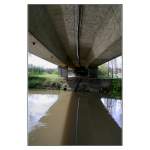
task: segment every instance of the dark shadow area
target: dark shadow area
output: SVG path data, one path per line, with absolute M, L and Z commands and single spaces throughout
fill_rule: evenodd
M 111 117 L 106 110 L 103 105 L 100 101 L 98 101 L 96 93 L 81 93 L 80 99 L 79 112 L 78 131 L 78 140 L 77 145 L 121 145 L 122 143 L 122 132 L 120 128 Z
M 95 78 L 81 77 L 71 77 L 70 79 L 69 77 L 67 82 L 70 87 L 71 87 L 72 91 L 87 92 L 98 92 L 100 96 L 112 98 L 118 98 L 122 99 L 122 79 L 99 79 Z M 81 84 L 78 84 L 79 83 Z
M 77 112 L 78 116 L 77 115 L 78 120 L 77 125 L 77 140 L 75 144 L 78 145 L 121 145 L 122 143 L 122 131 L 121 129 L 112 118 L 98 97 L 97 91 L 99 92 L 99 96 L 116 97 L 121 97 L 121 95 L 113 94 L 116 89 L 117 92 L 117 87 L 115 82 L 120 85 L 121 84 L 121 80 L 105 80 L 91 79 L 91 80 L 83 78 L 75 78 L 74 83 L 73 81 L 73 77 L 70 83 L 69 81 L 70 85 L 76 83 L 75 90 L 76 91 L 78 91 L 79 99 L 79 104 Z M 87 92 L 86 87 L 93 89 L 97 89 L 95 91 L 91 92 L 92 90 Z M 119 90 L 121 90 L 119 86 L 118 85 Z M 116 87 L 115 89 L 113 88 Z
M 77 107 L 78 103 L 79 93 L 75 92 L 73 93 L 72 94 L 70 102 L 69 107 L 67 114 L 66 121 L 64 129 L 63 140 L 62 144 L 65 145 L 75 145 L 76 141 L 76 132 L 77 128 L 76 130 L 77 113 Z

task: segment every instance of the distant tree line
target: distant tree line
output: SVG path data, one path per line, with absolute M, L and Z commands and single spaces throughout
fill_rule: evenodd
M 114 67 L 116 68 L 108 66 L 106 62 L 105 64 L 98 66 L 98 77 L 101 78 L 123 78 L 121 76 L 122 72 L 122 68 L 120 68 Z
M 36 74 L 41 74 L 45 72 L 51 74 L 58 74 L 58 69 L 56 68 L 57 69 L 53 68 L 44 68 L 35 66 L 31 64 L 29 64 L 28 67 L 28 73 L 29 73 L 33 74 L 31 73 Z

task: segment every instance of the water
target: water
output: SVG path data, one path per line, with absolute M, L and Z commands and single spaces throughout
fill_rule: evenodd
M 54 94 L 50 91 L 42 92 L 41 93 L 38 91 L 30 91 L 30 93 L 28 95 L 28 132 L 30 132 L 34 129 L 38 127 L 44 126 L 43 127 L 47 125 L 41 122 L 40 121 L 40 120 L 42 117 L 47 115 L 47 111 L 55 104 L 58 99 L 58 94 Z
M 76 127 L 76 123 L 77 117 L 76 119 L 77 107 L 77 101 L 80 97 L 79 110 L 79 118 L 78 125 L 80 130 L 78 130 L 80 134 L 78 137 L 81 144 L 83 139 L 88 143 L 98 141 L 98 143 L 102 141 L 110 141 L 115 137 L 120 137 L 116 128 L 109 131 L 111 124 L 112 126 L 110 119 L 105 118 L 110 116 L 103 109 L 99 109 L 103 107 L 101 103 L 101 107 L 97 107 L 97 95 L 93 93 L 80 93 L 68 91 L 41 90 L 30 90 L 28 94 L 28 144 L 31 145 L 65 145 L 70 145 L 74 144 L 75 135 L 74 135 Z M 117 100 L 105 98 L 101 98 L 102 102 L 119 125 L 121 128 L 122 124 L 122 100 Z M 104 116 L 99 117 L 99 113 Z M 88 136 L 88 131 L 89 133 L 90 136 Z
M 30 90 L 28 94 L 28 144 L 31 145 L 61 145 L 65 143 L 73 143 L 74 137 L 75 136 L 72 136 L 74 133 L 75 124 L 74 123 L 76 119 L 75 117 L 76 115 L 76 103 L 77 95 L 74 93 L 70 91 L 61 91 L 47 90 Z
M 101 100 L 105 107 L 108 111 L 112 117 L 116 122 L 119 126 L 120 127 L 122 127 L 122 112 L 123 114 L 122 109 L 122 100 L 118 99 L 105 98 L 101 98 Z

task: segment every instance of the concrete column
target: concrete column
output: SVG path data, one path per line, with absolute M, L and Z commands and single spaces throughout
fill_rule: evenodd
M 74 67 L 74 71 L 76 75 L 77 76 L 82 76 L 83 77 L 88 76 L 88 69 L 84 67 L 76 67 L 75 69 Z
M 59 65 L 58 70 L 58 71 L 62 78 L 63 77 L 66 79 L 68 79 L 68 67 L 60 67 Z
M 97 78 L 98 71 L 98 67 L 89 67 L 88 70 L 88 77 L 95 78 Z

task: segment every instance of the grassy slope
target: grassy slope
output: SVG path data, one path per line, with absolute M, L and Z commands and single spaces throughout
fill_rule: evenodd
M 58 89 L 62 88 L 62 87 L 65 82 L 65 80 L 63 78 L 56 74 L 51 74 L 47 73 L 43 72 L 45 73 L 37 74 L 29 73 L 28 78 L 28 87 L 31 88 L 45 88 Z

